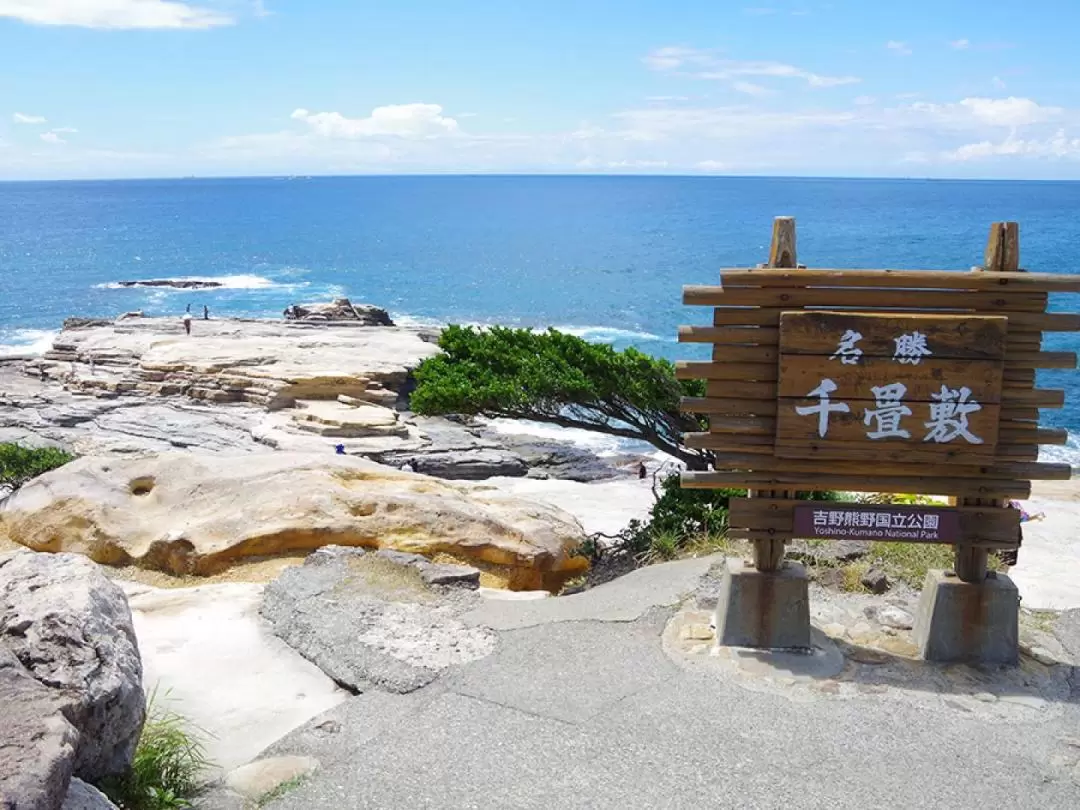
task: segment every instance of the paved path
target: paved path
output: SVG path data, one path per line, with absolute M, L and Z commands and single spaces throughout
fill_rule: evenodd
M 467 808 L 851 808 L 1080 808 L 1080 674 L 1065 665 L 1051 668 L 1058 691 L 1042 698 L 1025 691 L 1044 675 L 1013 670 L 1013 676 L 910 664 L 910 680 L 884 685 L 860 681 L 853 662 L 837 677 L 762 678 L 724 663 L 722 656 L 680 654 L 661 638 L 682 597 L 695 590 L 710 561 L 694 560 L 649 568 L 575 597 L 535 602 L 488 602 L 467 619 L 499 630 L 501 643 L 493 655 L 462 667 L 424 689 L 403 696 L 372 691 L 346 701 L 275 744 L 264 756 L 299 754 L 316 757 L 323 766 L 313 777 L 267 805 L 277 810 Z M 1072 616 L 1059 636 L 1075 660 L 1080 660 L 1080 620 Z

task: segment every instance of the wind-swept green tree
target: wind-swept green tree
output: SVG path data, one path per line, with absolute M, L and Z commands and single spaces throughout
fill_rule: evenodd
M 630 348 L 619 351 L 606 344 L 595 344 L 550 328 L 545 332 L 499 327 L 486 329 L 452 326 L 443 331 L 439 344 L 444 353 L 423 362 L 415 372 L 417 386 L 411 397 L 411 407 L 417 413 L 429 415 L 458 414 L 533 420 L 645 441 L 696 470 L 706 469 L 710 454 L 682 446 L 682 433 L 703 429 L 701 421 L 678 410 L 680 396 L 703 396 L 703 382 L 675 380 L 673 364 Z

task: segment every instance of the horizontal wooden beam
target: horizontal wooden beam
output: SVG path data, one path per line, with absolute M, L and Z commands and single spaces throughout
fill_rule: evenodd
M 1020 293 L 918 290 L 817 288 L 791 287 L 761 288 L 689 286 L 684 288 L 683 303 L 687 305 L 721 306 L 804 307 L 856 307 L 862 309 L 912 308 L 921 310 L 976 311 L 992 314 L 1005 314 L 1011 312 L 1041 312 L 1045 310 L 1048 300 L 1046 293 Z
M 984 477 L 999 479 L 1070 480 L 1072 473 L 1071 465 L 995 459 L 984 465 L 948 465 L 951 474 L 966 478 Z M 816 474 L 823 469 L 820 461 L 804 459 L 789 459 L 739 451 L 715 453 L 712 465 L 719 471 L 752 470 L 758 472 L 775 472 Z M 882 472 L 881 463 L 835 460 L 828 463 L 828 472 L 859 476 L 872 476 Z M 921 476 L 927 471 L 927 465 L 900 462 L 888 465 L 889 474 L 901 476 Z M 703 433 L 685 434 L 686 446 L 708 449 L 719 437 Z
M 729 415 L 766 416 L 775 415 L 777 411 L 777 403 L 775 397 L 767 399 L 726 398 L 714 397 L 684 397 L 680 399 L 679 407 L 682 412 L 706 415 Z
M 875 478 L 820 472 L 816 473 L 710 472 L 687 472 L 682 475 L 682 487 L 704 489 L 717 488 L 776 489 L 807 491 L 855 491 L 897 493 L 915 493 L 947 496 L 951 495 L 988 498 L 992 497 L 1025 499 L 1031 495 L 1030 481 L 981 478 L 963 478 L 955 476 L 884 476 Z
M 878 269 L 813 269 L 789 270 L 732 268 L 720 270 L 721 281 L 724 286 L 786 287 L 793 286 L 835 286 L 848 287 L 983 290 L 1012 290 L 1034 292 L 1080 292 L 1080 275 L 1016 272 L 996 272 L 992 274 L 967 271 L 941 271 Z
M 779 331 L 778 327 L 716 326 L 712 327 L 690 326 L 680 326 L 678 330 L 678 342 L 689 343 L 737 344 L 762 345 L 776 346 L 778 342 Z

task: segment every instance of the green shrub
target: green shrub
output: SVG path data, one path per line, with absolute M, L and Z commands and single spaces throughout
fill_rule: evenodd
M 13 443 L 0 443 L 0 492 L 15 490 L 31 479 L 57 468 L 73 460 L 74 456 L 63 450 L 49 447 L 32 448 Z
M 614 551 L 633 554 L 642 562 L 649 563 L 671 559 L 681 555 L 691 548 L 726 547 L 723 541 L 727 530 L 730 499 L 748 495 L 744 489 L 682 489 L 680 476 L 676 473 L 661 480 L 659 492 L 646 521 L 633 520 L 615 539 Z M 837 494 L 830 492 L 797 493 L 800 498 L 811 500 L 837 500 Z M 598 543 L 594 540 L 591 549 L 594 554 L 598 552 Z
M 682 433 L 703 429 L 703 421 L 679 411 L 680 396 L 704 396 L 704 382 L 676 380 L 672 363 L 630 348 L 620 351 L 551 329 L 545 332 L 499 327 L 484 329 L 451 325 L 442 333 L 438 344 L 444 353 L 424 361 L 414 372 L 417 386 L 410 398 L 412 410 L 423 415 L 459 414 L 534 420 L 645 441 L 686 463 L 690 469 L 706 469 L 710 452 L 683 447 Z
M 205 753 L 199 733 L 180 715 L 159 705 L 155 691 L 148 699 L 147 716 L 133 760 L 131 769 L 121 777 L 104 782 L 100 788 L 112 801 L 124 810 L 175 810 L 192 806 L 189 800 L 198 790 L 200 773 L 211 765 Z

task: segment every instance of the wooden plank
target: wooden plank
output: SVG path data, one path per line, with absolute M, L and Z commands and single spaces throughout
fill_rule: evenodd
M 736 325 L 753 325 L 774 326 L 778 324 L 780 312 L 786 311 L 782 308 L 715 308 L 713 318 L 713 326 Z
M 726 345 L 721 344 L 713 347 L 713 362 L 758 363 L 771 363 L 775 365 L 779 357 L 779 349 L 774 346 L 748 346 Z
M 749 380 L 767 382 L 776 382 L 778 375 L 777 363 L 743 363 L 700 361 L 680 361 L 676 364 L 675 377 L 681 380 L 697 379 L 720 380 Z
M 693 413 L 705 415 L 756 415 L 765 416 L 776 415 L 777 405 L 775 398 L 758 400 L 709 397 L 682 397 L 680 401 L 680 410 L 685 413 Z
M 821 355 L 830 356 L 837 352 L 840 339 L 847 334 L 859 335 L 851 349 L 861 354 L 848 360 L 876 357 L 893 358 L 897 352 L 897 337 L 918 332 L 923 338 L 934 359 L 965 359 L 1002 360 L 1006 351 L 1007 318 L 1003 316 L 949 315 L 904 315 L 857 313 L 825 311 L 785 312 L 781 317 L 779 345 L 782 354 Z
M 709 432 L 716 434 L 739 434 L 761 436 L 773 436 L 775 432 L 776 422 L 774 417 L 750 416 L 738 416 L 734 417 L 722 416 L 712 416 L 709 420 Z
M 1006 354 L 1006 369 L 1013 368 L 1052 369 L 1075 369 L 1077 365 L 1077 354 L 1073 352 L 1051 351 L 1043 351 L 1041 352 L 1010 352 Z
M 779 332 L 777 327 L 763 327 L 726 326 L 718 327 L 680 326 L 678 332 L 678 342 L 691 343 L 735 344 L 756 345 L 776 345 Z
M 682 487 L 699 489 L 720 488 L 777 489 L 811 491 L 856 491 L 894 493 L 916 493 L 947 496 L 952 495 L 964 496 L 1005 497 L 1024 499 L 1031 495 L 1030 481 L 980 478 L 962 478 L 958 476 L 884 476 L 872 479 L 865 476 L 852 476 L 822 472 L 814 473 L 702 472 L 687 472 L 682 475 Z
M 1071 465 L 994 459 L 980 465 L 950 465 L 949 474 L 971 478 L 982 476 L 1005 479 L 1022 478 L 1041 480 L 1070 480 L 1072 473 Z M 760 472 L 793 472 L 816 473 L 821 471 L 821 462 L 816 460 L 769 457 L 732 450 L 714 454 L 714 465 L 717 470 L 752 470 Z M 872 461 L 839 461 L 830 461 L 828 472 L 852 475 L 873 476 L 883 472 L 880 463 Z M 716 449 L 723 446 L 725 436 L 706 433 L 689 433 L 684 436 L 686 446 L 702 449 Z M 925 464 L 900 462 L 888 465 L 889 475 L 918 476 L 928 471 Z
M 1005 293 L 940 290 L 846 289 L 792 287 L 788 288 L 733 288 L 688 286 L 684 288 L 683 301 L 686 305 L 785 307 L 854 307 L 878 310 L 892 308 L 937 309 L 960 311 L 976 310 L 991 313 L 1024 312 L 1042 312 L 1047 307 L 1047 293 L 1016 292 Z
M 822 356 L 786 355 L 781 356 L 778 389 L 779 397 L 803 399 L 820 385 L 824 379 L 832 380 L 836 387 L 830 397 L 839 402 L 862 400 L 873 403 L 875 397 L 870 388 L 899 383 L 905 386 L 904 402 L 932 402 L 934 394 L 940 396 L 943 386 L 956 389 L 966 386 L 970 391 L 969 399 L 985 405 L 1000 402 L 1003 370 L 1000 361 L 923 359 L 918 365 L 902 364 L 890 358 L 860 358 L 860 363 L 847 365 Z M 706 367 L 730 365 L 699 363 L 693 366 L 693 374 L 716 373 Z
M 993 276 L 965 271 L 874 269 L 843 269 L 813 268 L 794 271 L 779 269 L 724 268 L 720 272 L 723 287 L 746 286 L 750 287 L 837 286 L 842 287 L 983 290 L 1020 290 L 1034 292 L 1080 292 L 1080 275 L 1017 272 L 1009 273 L 997 273 Z
M 773 529 L 788 534 L 794 534 L 794 514 L 796 506 L 826 509 L 833 505 L 826 502 L 788 499 L 750 498 L 731 498 L 728 515 L 729 537 L 734 529 L 766 530 Z M 960 530 L 966 541 L 998 544 L 1004 547 L 1017 545 L 1019 538 L 1020 514 L 1018 510 L 985 506 L 957 506 L 953 507 L 941 507 L 956 511 L 960 516 Z M 843 507 L 855 507 L 861 511 L 872 512 L 888 511 L 888 506 L 862 506 L 855 504 L 836 504 Z M 934 506 L 928 506 L 925 511 L 934 511 Z
M 1002 380 L 1004 385 L 1011 388 L 1033 388 L 1036 380 L 1036 374 L 1034 369 L 1012 368 L 1006 366 L 1003 371 L 1003 375 Z
M 1030 407 L 1008 406 L 1002 406 L 1001 413 L 1002 420 L 1039 420 L 1039 412 L 1038 408 Z
M 749 307 L 727 308 L 710 300 L 684 301 L 689 304 L 715 306 L 713 318 L 715 325 L 763 325 L 768 326 L 778 324 L 779 313 L 804 310 L 809 311 L 825 310 L 837 312 L 847 309 L 862 312 L 880 310 L 881 314 L 900 315 L 913 315 L 928 314 L 925 308 L 868 306 L 860 307 L 845 307 L 835 304 L 814 307 L 798 305 L 753 308 Z M 1040 332 L 1065 332 L 1080 331 L 1080 314 L 1056 312 L 986 312 L 987 315 L 1004 315 L 1009 318 L 1010 344 L 1014 342 L 1012 333 L 1017 332 L 1020 337 L 1041 340 Z M 964 314 L 962 309 L 955 314 Z M 947 312 L 940 312 L 936 314 L 950 314 Z
M 1064 406 L 1065 400 L 1065 391 L 1060 389 L 1039 389 L 1027 390 L 1003 389 L 1001 402 L 1002 406 L 1032 406 L 1038 408 L 1060 408 Z
M 1080 314 L 1055 312 L 1050 313 L 1010 312 L 1008 316 L 1010 320 L 1010 329 L 1028 330 L 1042 332 L 1057 332 L 1080 331 Z
M 776 382 L 745 382 L 721 380 L 711 380 L 706 382 L 706 393 L 708 397 L 714 397 L 738 399 L 755 399 L 776 398 L 777 388 Z
M 1069 433 L 1066 429 L 1058 428 L 1040 427 L 1034 430 L 1026 429 L 1018 429 L 1014 427 L 1015 423 L 1003 423 L 999 432 L 999 441 L 1005 444 L 1027 444 L 1064 446 L 1068 444 Z

